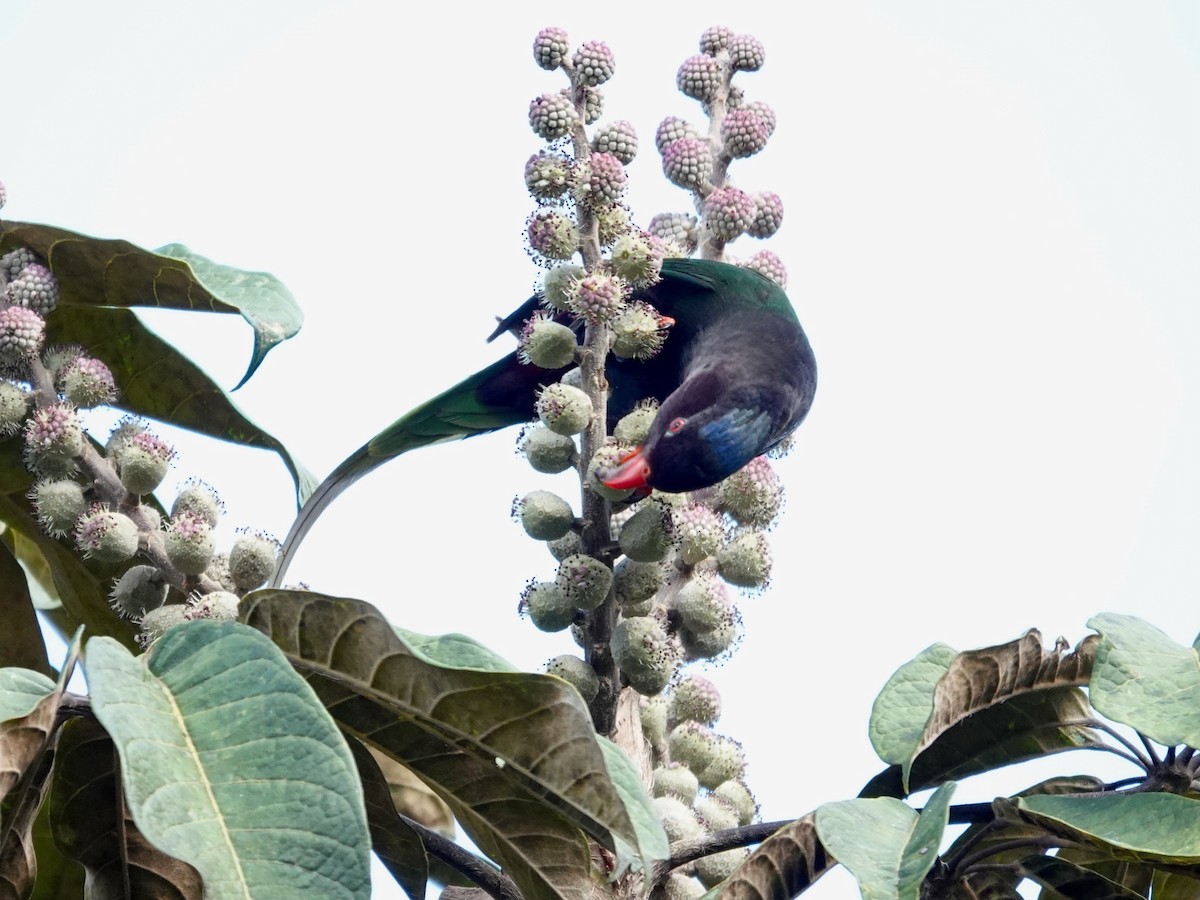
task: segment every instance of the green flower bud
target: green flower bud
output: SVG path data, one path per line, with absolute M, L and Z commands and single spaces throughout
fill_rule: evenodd
M 698 818 L 709 833 L 736 827 L 738 823 L 738 817 L 732 806 L 726 801 L 708 794 L 699 796 L 694 800 L 693 806 Z
M 740 524 L 759 529 L 768 527 L 776 518 L 782 506 L 784 488 L 766 457 L 758 457 L 719 484 L 717 490 L 717 496 L 720 507 L 731 515 Z
M 695 865 L 697 875 L 707 888 L 713 888 L 730 877 L 734 872 L 748 857 L 748 852 L 746 848 L 736 848 L 720 853 L 708 855 L 697 860 Z
M 694 773 L 702 771 L 712 762 L 716 752 L 717 736 L 706 726 L 696 722 L 688 721 L 675 726 L 669 733 L 668 742 L 671 761 L 687 765 Z
M 701 785 L 711 790 L 726 781 L 740 779 L 745 773 L 745 757 L 741 744 L 732 738 L 717 734 L 712 755 L 707 765 L 696 770 Z
M 57 477 L 75 471 L 74 459 L 82 452 L 84 441 L 83 430 L 75 410 L 69 405 L 59 403 L 36 409 L 25 424 L 25 460 L 33 470 L 48 477 Z
M 670 718 L 674 721 L 695 721 L 710 726 L 720 717 L 721 701 L 719 693 L 715 685 L 707 679 L 697 675 L 689 675 L 678 683 L 671 692 Z
M 639 693 L 649 696 L 661 692 L 669 682 L 674 673 L 678 658 L 675 646 L 659 621 L 651 616 L 622 619 L 614 630 L 611 643 L 611 650 L 614 660 L 632 687 Z
M 653 803 L 662 823 L 668 838 L 671 842 L 701 837 L 704 831 L 691 807 L 679 798 L 671 796 L 654 797 Z
M 742 781 L 736 780 L 728 780 L 720 784 L 712 790 L 712 795 L 726 801 L 737 814 L 739 825 L 746 825 L 752 822 L 757 814 L 758 805 L 753 795 Z
M 212 534 L 212 526 L 197 513 L 184 512 L 171 518 L 166 526 L 164 543 L 167 555 L 172 565 L 187 575 L 198 575 L 206 569 L 214 554 L 214 540 Z
M 566 654 L 555 657 L 547 664 L 547 673 L 561 678 L 571 684 L 579 693 L 586 703 L 590 703 L 598 693 L 600 684 L 599 677 L 591 666 L 581 658 L 570 654 Z
M 227 621 L 237 621 L 240 598 L 235 594 L 223 591 L 214 591 L 207 594 L 195 596 L 190 598 L 185 609 L 185 618 L 189 620 L 204 619 L 213 619 Z
M 234 542 L 228 554 L 228 566 L 231 579 L 239 592 L 246 592 L 263 584 L 273 574 L 279 550 L 278 542 L 262 533 L 250 533 L 239 536 Z
M 722 578 L 735 585 L 746 587 L 763 587 L 768 583 L 772 562 L 768 542 L 765 533 L 752 531 L 739 535 L 729 542 L 717 555 L 718 570 Z
M 672 521 L 681 557 L 686 563 L 693 565 L 718 552 L 724 544 L 726 535 L 724 523 L 721 516 L 708 505 L 701 503 L 690 503 L 674 511 Z
M 112 372 L 102 361 L 90 357 L 78 356 L 62 370 L 58 378 L 61 389 L 68 402 L 79 408 L 88 409 L 111 403 L 116 397 L 117 392 Z
M 629 446 L 644 444 L 649 435 L 650 428 L 657 414 L 658 408 L 658 402 L 651 398 L 640 402 L 625 416 L 618 421 L 614 429 L 613 435 L 619 443 Z
M 560 563 L 556 581 L 576 608 L 587 610 L 598 608 L 605 600 L 613 581 L 613 571 L 599 560 L 583 554 L 575 554 L 564 559 Z
M 639 710 L 641 724 L 644 735 L 651 745 L 656 747 L 665 745 L 668 732 L 668 716 L 669 702 L 666 697 L 658 696 L 641 698 Z
M 74 531 L 78 519 L 87 512 L 88 508 L 82 488 L 78 483 L 69 480 L 42 481 L 34 486 L 29 495 L 40 526 L 48 534 L 53 537 L 62 537 Z
M 686 657 L 690 659 L 713 659 L 727 652 L 736 641 L 738 634 L 736 617 L 731 607 L 728 617 L 716 628 L 708 631 L 696 632 L 681 626 L 677 633 Z
M 706 892 L 705 887 L 694 878 L 675 872 L 670 875 L 665 886 L 665 900 L 699 900 Z
M 152 643 L 160 637 L 170 628 L 186 621 L 186 607 L 182 604 L 167 604 L 151 610 L 147 611 L 140 621 L 140 632 L 136 639 L 143 649 L 148 649 Z
M 160 485 L 168 470 L 175 453 L 168 444 L 147 432 L 141 432 L 122 443 L 117 457 L 118 469 L 123 486 L 132 494 L 139 495 L 149 494 Z
M 186 512 L 193 513 L 206 521 L 212 528 L 216 526 L 225 509 L 214 488 L 200 480 L 189 480 L 176 498 L 171 509 L 172 518 Z
M 229 553 L 215 553 L 205 570 L 203 574 L 218 584 L 222 590 L 233 593 L 238 590 L 234 583 L 229 568 Z
M 649 503 L 641 506 L 622 527 L 618 540 L 622 552 L 630 558 L 640 562 L 654 562 L 664 558 L 671 546 L 671 539 L 667 517 L 662 506 L 656 503 Z
M 574 463 L 577 453 L 574 441 L 570 436 L 555 433 L 545 426 L 539 424 L 523 430 L 520 440 L 520 449 L 526 457 L 531 467 L 536 471 L 547 474 L 556 474 L 566 470 Z
M 539 292 L 543 303 L 550 308 L 563 312 L 570 311 L 570 298 L 575 294 L 575 282 L 579 281 L 586 273 L 582 267 L 572 264 L 558 265 L 548 270 L 544 276 Z
M 593 414 L 593 407 L 590 399 L 582 390 L 560 383 L 545 386 L 539 394 L 536 404 L 537 414 L 544 425 L 557 434 L 570 435 L 581 432 L 588 426 Z
M 574 514 L 568 502 L 554 493 L 543 490 L 537 490 L 529 493 L 518 502 L 519 514 L 522 526 L 528 535 L 536 540 L 551 541 L 560 538 L 571 530 L 575 520 Z
M 15 433 L 20 430 L 28 413 L 30 401 L 30 395 L 15 384 L 6 380 L 0 380 L 0 435 L 7 436 Z
M 528 613 L 533 624 L 541 631 L 554 632 L 565 630 L 573 622 L 577 612 L 575 604 L 557 582 L 540 582 L 530 586 L 523 595 L 522 606 Z
M 556 560 L 560 561 L 572 555 L 582 553 L 583 549 L 582 539 L 579 533 L 572 530 L 568 532 L 560 538 L 547 542 L 547 547 Z
M 665 766 L 659 766 L 652 771 L 652 793 L 654 797 L 667 796 L 675 796 L 690 803 L 694 801 L 699 787 L 699 783 L 695 775 L 683 763 L 673 762 Z
M 731 619 L 732 608 L 724 586 L 714 575 L 703 572 L 699 572 L 678 591 L 674 600 L 674 607 L 679 616 L 682 627 L 694 632 L 708 632 L 720 627 Z
M 169 586 L 162 574 L 155 566 L 139 565 L 130 568 L 116 581 L 110 594 L 110 605 L 123 619 L 142 619 L 148 611 L 157 609 L 162 606 L 167 597 Z
M 615 490 L 604 485 L 597 476 L 597 472 L 603 468 L 614 468 L 628 450 L 610 441 L 606 441 L 596 451 L 586 469 L 584 480 L 584 487 L 603 498 L 615 502 L 624 500 L 632 496 L 633 491 L 628 489 Z
M 535 314 L 526 324 L 520 339 L 519 358 L 524 362 L 548 369 L 558 369 L 569 365 L 573 362 L 577 345 L 575 332 L 567 326 L 554 321 L 547 314 Z
M 661 564 L 656 562 L 645 563 L 626 558 L 618 563 L 614 570 L 614 591 L 616 600 L 622 606 L 623 612 L 630 605 L 642 603 L 653 598 L 663 583 L 663 569 Z
M 129 559 L 138 551 L 139 535 L 137 526 L 128 516 L 95 505 L 78 520 L 75 530 L 76 545 L 86 558 L 93 559 L 103 563 L 117 563 Z
M 646 303 L 637 302 L 629 305 L 611 321 L 612 337 L 611 352 L 621 359 L 645 360 L 657 354 L 661 348 L 666 338 L 666 329 L 670 321 L 665 319 Z

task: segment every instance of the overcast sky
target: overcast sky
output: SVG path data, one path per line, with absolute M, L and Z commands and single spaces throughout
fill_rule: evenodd
M 523 163 L 540 145 L 526 124 L 528 100 L 566 82 L 534 66 L 529 45 L 540 26 L 563 25 L 573 40 L 604 39 L 617 54 L 604 117 L 632 120 L 643 140 L 629 194 L 636 220 L 689 207 L 689 197 L 662 179 L 652 131 L 665 114 L 700 120 L 698 105 L 674 91 L 674 73 L 705 26 L 721 22 L 765 41 L 767 67 L 737 80 L 778 112 L 779 127 L 764 153 L 732 168 L 738 186 L 782 195 L 785 225 L 770 245 L 789 265 L 789 291 L 818 357 L 821 388 L 792 454 L 777 465 L 789 492 L 770 592 L 741 601 L 747 632 L 738 656 L 713 673 L 728 706 L 720 728 L 745 742 L 765 819 L 786 818 L 852 795 L 881 768 L 865 736 L 872 698 L 895 668 L 937 639 L 963 650 L 1010 640 L 1030 626 L 1078 642 L 1090 615 L 1107 610 L 1138 614 L 1189 644 L 1200 627 L 1200 295 L 1200 7 L 1191 2 L 865 2 L 779 3 L 600 4 L 562 8 L 556 18 L 510 5 L 423 4 L 417 19 L 384 2 L 6 3 L 0 46 L 8 78 L 0 173 L 10 196 L 4 215 L 155 247 L 176 240 L 213 259 L 279 275 L 308 316 L 300 336 L 276 350 L 236 400 L 319 476 L 401 413 L 508 350 L 482 342 L 493 322 L 527 297 L 538 273 L 523 251 Z M 572 647 L 568 638 L 542 635 L 514 613 L 523 582 L 552 575 L 554 561 L 507 518 L 512 496 L 549 486 L 578 502 L 568 479 L 536 476 L 514 454 L 514 431 L 404 456 L 346 493 L 313 531 L 290 574 L 325 592 L 367 599 L 416 632 L 466 631 L 527 668 Z M 246 524 L 284 534 L 293 514 L 290 479 L 272 455 L 186 441 L 176 470 L 217 484 L 229 508 L 226 533 Z M 250 332 L 236 319 L 160 313 L 151 319 L 227 387 L 238 381 L 250 354 Z M 1077 764 L 1064 761 L 960 788 L 957 800 L 988 799 Z M 846 896 L 847 884 L 833 877 L 811 896 Z

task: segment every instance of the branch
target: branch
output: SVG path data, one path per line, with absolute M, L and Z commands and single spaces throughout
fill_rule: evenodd
M 437 832 L 408 817 L 398 813 L 399 819 L 419 834 L 426 849 L 431 855 L 463 874 L 489 895 L 497 900 L 525 900 L 512 880 L 483 860 Z

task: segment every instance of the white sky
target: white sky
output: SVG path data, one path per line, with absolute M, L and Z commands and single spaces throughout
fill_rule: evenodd
M 493 320 L 526 298 L 537 273 L 523 252 L 523 161 L 540 146 L 525 123 L 528 100 L 565 82 L 533 65 L 529 43 L 542 25 L 564 25 L 574 41 L 605 39 L 618 57 L 604 117 L 631 119 L 643 140 L 629 196 L 638 221 L 690 204 L 662 179 L 651 135 L 664 114 L 701 119 L 697 105 L 674 91 L 674 72 L 706 25 L 724 23 L 766 42 L 767 68 L 738 81 L 777 110 L 780 126 L 765 152 L 731 171 L 739 186 L 781 194 L 786 223 L 770 246 L 789 264 L 791 295 L 819 358 L 821 388 L 793 455 L 779 464 L 790 502 L 776 535 L 774 589 L 742 603 L 747 633 L 738 657 L 712 674 L 727 700 L 722 729 L 745 742 L 765 819 L 797 816 L 826 801 L 850 797 L 881 768 L 865 736 L 871 701 L 892 670 L 936 639 L 963 649 L 1007 641 L 1032 626 L 1079 641 L 1089 616 L 1104 609 L 1138 614 L 1187 643 L 1199 628 L 1200 296 L 1200 7 L 1188 2 L 856 2 L 781 4 L 598 4 L 550 17 L 529 7 L 423 4 L 418 19 L 385 2 L 7 3 L 0 36 L 8 83 L 0 172 L 11 197 L 3 215 L 156 246 L 177 240 L 218 261 L 274 272 L 292 289 L 308 317 L 301 336 L 273 352 L 237 402 L 320 475 L 404 411 L 510 349 L 483 344 Z M 371 600 L 413 631 L 466 631 L 527 668 L 571 647 L 569 639 L 540 634 L 514 614 L 522 583 L 554 572 L 551 558 L 507 518 L 512 496 L 550 484 L 513 455 L 514 431 L 405 456 L 349 491 L 313 531 L 291 574 L 326 592 Z M 196 473 L 218 486 L 229 507 L 228 523 L 285 532 L 292 515 L 290 480 L 271 455 L 182 443 L 178 479 Z M 250 335 L 238 320 L 159 314 L 151 320 L 229 387 L 249 359 Z M 1062 761 L 960 789 L 957 800 L 986 799 L 1073 764 Z M 831 877 L 808 896 L 846 896 L 848 882 Z

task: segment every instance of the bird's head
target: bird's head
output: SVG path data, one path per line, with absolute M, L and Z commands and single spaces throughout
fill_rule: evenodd
M 730 393 L 724 377 L 714 369 L 691 375 L 663 402 L 652 424 L 646 441 L 623 458 L 617 466 L 599 474 L 603 484 L 617 490 L 649 487 L 668 492 L 683 492 L 709 487 L 734 473 L 765 450 L 772 428 L 770 413 Z

